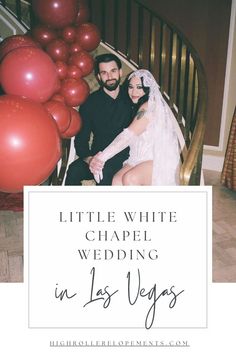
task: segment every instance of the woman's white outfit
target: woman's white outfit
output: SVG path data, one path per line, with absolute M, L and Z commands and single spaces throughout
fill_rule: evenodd
M 173 121 L 174 117 L 172 112 L 162 96 L 158 86 L 153 76 L 149 71 L 141 69 L 134 72 L 128 77 L 130 79 L 135 76 L 142 78 L 144 87 L 150 87 L 147 112 L 144 114 L 148 117 L 149 122 L 144 132 L 137 135 L 129 128 L 124 129 L 113 141 L 109 146 L 102 151 L 99 157 L 102 161 L 106 161 L 128 146 L 130 147 L 130 157 L 123 163 L 133 166 L 145 161 L 153 160 L 152 185 L 178 185 L 179 181 L 178 174 L 179 174 L 180 154 L 177 135 L 174 129 Z M 100 177 L 96 176 L 96 179 Z

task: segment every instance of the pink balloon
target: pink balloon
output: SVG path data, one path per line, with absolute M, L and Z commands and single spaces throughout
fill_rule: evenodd
M 6 93 L 27 97 L 39 102 L 45 102 L 55 93 L 58 78 L 55 66 L 50 57 L 42 50 L 32 47 L 23 47 L 10 52 L 4 59 L 0 68 L 1 72 L 2 87 Z

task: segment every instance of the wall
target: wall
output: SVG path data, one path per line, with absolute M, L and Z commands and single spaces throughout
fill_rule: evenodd
M 228 74 L 229 70 L 227 66 L 229 62 L 230 52 L 228 44 L 229 34 L 232 36 L 232 18 L 230 26 L 231 10 L 231 0 L 133 0 L 136 3 L 140 3 L 170 22 L 178 28 L 189 40 L 195 48 L 199 55 L 205 69 L 208 86 L 208 108 L 206 132 L 204 141 L 205 145 L 204 153 L 207 158 L 203 160 L 206 164 L 206 168 L 222 170 L 222 166 L 227 142 L 225 142 L 228 131 L 229 122 L 232 118 L 228 104 L 227 88 L 231 79 L 232 73 Z M 93 9 L 96 14 L 100 12 L 105 15 L 106 26 L 105 35 L 106 41 L 115 46 L 116 40 L 112 36 L 113 31 L 116 21 L 112 20 L 113 16 L 108 16 L 107 12 L 102 11 L 103 0 L 92 0 Z M 119 8 L 123 8 L 123 12 L 118 9 L 117 18 L 124 16 L 124 23 L 126 19 L 126 6 L 130 0 L 119 0 Z M 117 38 L 121 52 L 123 47 L 120 44 L 122 38 L 126 39 L 125 33 L 119 30 Z M 109 12 L 117 11 L 115 8 L 116 0 L 107 0 L 104 2 L 110 4 Z M 132 32 L 131 37 L 135 41 L 138 28 Z M 137 14 L 137 9 L 132 5 L 132 10 Z M 131 56 L 135 58 L 134 52 Z M 102 15 L 98 15 L 101 17 L 100 23 L 102 19 Z M 148 36 L 146 42 L 149 43 Z M 234 4 L 236 0 L 232 0 Z
M 223 166 L 225 153 L 227 148 L 228 138 L 234 110 L 236 103 L 236 37 L 236 0 L 232 0 L 232 6 L 229 37 L 225 80 L 224 93 L 222 114 L 219 145 L 214 148 L 210 146 L 206 146 L 204 153 L 203 166 L 208 166 L 209 169 L 221 171 Z
M 209 98 L 208 105 L 208 119 L 205 140 L 205 144 L 210 145 L 217 146 L 219 142 L 220 125 L 221 119 L 224 85 L 227 51 L 228 38 L 231 6 L 231 0 L 180 0 L 176 1 L 170 0 L 140 0 L 140 2 L 146 5 L 154 10 L 177 26 L 185 35 L 190 41 L 197 51 L 202 61 L 207 77 Z

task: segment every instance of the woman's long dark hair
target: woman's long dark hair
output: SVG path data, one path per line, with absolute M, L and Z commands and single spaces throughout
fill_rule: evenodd
M 133 103 L 128 94 L 128 90 L 129 84 L 131 79 L 128 79 L 128 78 L 130 75 L 130 73 L 124 82 L 122 86 L 122 89 L 126 92 L 127 96 L 127 100 L 128 99 L 130 103 L 131 101 L 132 109 L 132 117 L 133 119 L 136 115 L 139 109 L 144 103 L 148 101 L 149 97 L 150 88 L 149 87 L 145 87 L 143 83 L 143 79 L 141 76 L 141 81 L 143 90 L 145 94 L 139 99 L 137 103 Z

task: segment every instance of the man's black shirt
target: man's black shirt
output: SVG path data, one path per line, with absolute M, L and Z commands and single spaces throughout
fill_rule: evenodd
M 80 106 L 80 110 L 79 110 L 82 120 L 82 128 L 75 138 L 75 147 L 77 155 L 82 159 L 86 157 L 95 155 L 97 152 L 101 151 L 110 144 L 119 133 L 131 123 L 131 105 L 127 99 L 121 89 L 116 99 L 114 99 L 104 92 L 104 91 L 101 87 L 100 89 L 91 94 L 84 104 Z M 113 157 L 117 162 L 122 160 L 123 161 L 128 158 L 128 149 L 126 149 Z M 89 147 L 89 142 L 91 131 L 93 134 L 93 139 L 91 149 Z

